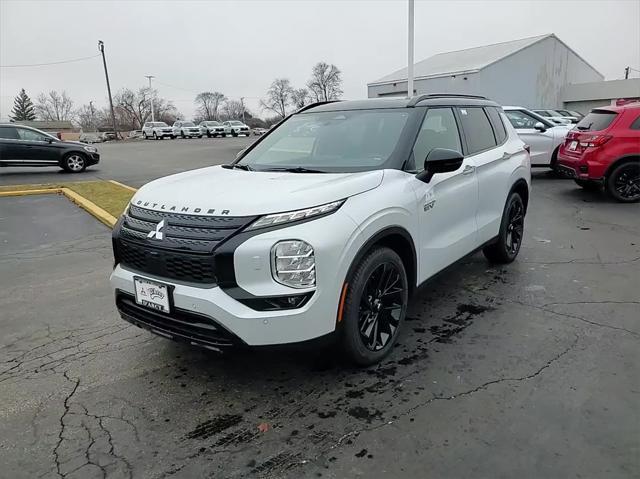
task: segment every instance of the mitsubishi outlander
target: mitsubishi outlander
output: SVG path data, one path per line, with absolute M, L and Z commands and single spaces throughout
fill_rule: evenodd
M 113 231 L 115 267 L 110 279 L 121 318 L 162 336 L 215 350 L 238 343 L 252 346 L 300 342 L 332 334 L 350 360 L 362 366 L 378 362 L 391 351 L 405 320 L 409 297 L 419 285 L 460 259 L 481 248 L 489 262 L 508 263 L 515 259 L 521 246 L 530 188 L 530 160 L 528 151 L 499 105 L 480 96 L 431 94 L 408 98 L 316 103 L 299 110 L 240 153 L 233 163 L 181 173 L 151 182 L 137 192 Z

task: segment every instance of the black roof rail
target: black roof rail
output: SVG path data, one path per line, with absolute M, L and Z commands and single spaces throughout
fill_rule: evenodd
M 475 99 L 488 100 L 488 98 L 479 95 L 461 94 L 451 94 L 440 93 L 436 94 L 425 94 L 417 96 L 412 97 L 406 107 L 413 107 L 420 102 L 424 100 L 436 98 L 445 98 L 449 97 L 458 98 L 464 98 Z
M 329 100 L 327 101 L 320 101 L 309 104 L 302 107 L 293 113 L 291 114 L 297 114 L 314 107 L 322 105 L 342 101 L 340 100 Z

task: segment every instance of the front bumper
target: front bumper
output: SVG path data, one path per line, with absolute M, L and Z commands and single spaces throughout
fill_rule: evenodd
M 100 156 L 99 153 L 90 153 L 88 154 L 88 158 L 87 165 L 89 166 L 98 164 L 100 160 Z

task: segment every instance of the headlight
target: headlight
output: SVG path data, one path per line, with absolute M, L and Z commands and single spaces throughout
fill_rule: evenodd
M 261 217 L 246 229 L 249 230 L 283 224 L 325 214 L 330 213 L 336 210 L 343 204 L 345 200 L 342 200 L 315 207 L 282 213 L 272 214 Z
M 276 243 L 271 251 L 272 276 L 278 283 L 295 288 L 306 288 L 314 286 L 316 282 L 315 267 L 315 260 L 313 247 L 305 241 L 299 240 L 288 240 Z
M 91 153 L 96 153 L 97 151 L 98 150 L 94 147 L 90 146 L 86 146 L 85 145 L 84 150 Z

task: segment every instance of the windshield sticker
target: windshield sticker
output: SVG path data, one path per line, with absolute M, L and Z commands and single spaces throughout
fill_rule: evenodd
M 467 110 L 465 109 L 461 109 L 460 111 L 462 115 L 467 115 Z

